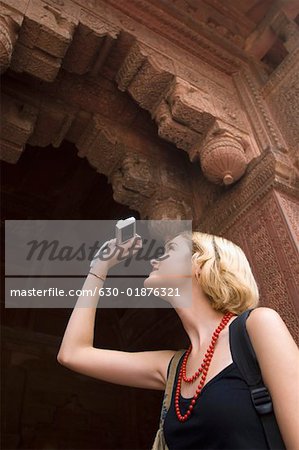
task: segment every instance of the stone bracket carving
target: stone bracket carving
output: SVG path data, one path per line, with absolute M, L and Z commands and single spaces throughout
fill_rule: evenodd
M 82 10 L 80 14 L 80 21 L 74 33 L 72 41 L 64 58 L 62 66 L 63 68 L 72 73 L 83 74 L 88 73 L 92 76 L 98 75 L 118 36 L 120 30 L 116 27 L 102 20 L 98 19 Z
M 160 136 L 175 143 L 180 148 L 184 149 L 189 154 L 189 158 L 193 162 L 199 159 L 203 173 L 209 180 L 217 184 L 231 184 L 235 182 L 244 174 L 248 160 L 246 152 L 249 145 L 246 133 L 217 118 L 223 115 L 217 101 L 212 102 L 209 95 L 186 82 L 176 78 L 164 101 L 158 107 L 155 112 L 155 118 L 158 124 Z
M 11 67 L 15 72 L 26 72 L 32 75 L 47 81 L 53 81 L 55 78 L 61 66 L 62 61 L 72 38 L 78 20 L 75 16 L 57 8 L 57 4 L 53 5 L 41 0 L 30 0 L 26 9 L 23 22 L 15 48 L 12 56 Z
M 18 9 L 12 11 L 9 6 L 5 6 L 5 12 L 1 14 L 0 49 L 0 60 L 2 73 L 10 64 L 13 71 L 24 72 L 49 82 L 55 79 L 61 67 L 73 73 L 82 74 L 89 72 L 93 77 L 99 73 L 117 38 L 119 31 L 117 27 L 102 20 L 87 12 L 73 2 L 65 1 L 60 3 L 47 0 L 28 0 L 25 10 L 20 2 L 14 6 Z M 21 26 L 20 32 L 17 40 L 17 30 Z
M 190 129 L 186 126 L 174 120 L 173 120 L 170 109 L 166 101 L 161 101 L 155 112 L 154 117 L 157 123 L 158 127 L 158 132 L 159 136 L 166 140 L 175 144 L 179 148 L 185 150 L 188 154 L 194 146 L 202 140 L 202 134 Z
M 160 102 L 163 97 L 165 92 L 169 87 L 174 77 L 173 72 L 173 68 L 171 60 L 165 56 L 154 51 L 145 45 L 136 41 L 131 47 L 125 59 L 116 76 L 116 81 L 120 90 L 124 91 L 127 90 L 138 103 L 143 108 L 149 111 L 153 111 Z
M 148 110 L 157 123 L 159 136 L 187 152 L 192 162 L 200 155 L 200 161 L 203 165 L 203 172 L 211 182 L 230 184 L 238 180 L 245 172 L 247 161 L 245 154 L 244 137 L 247 133 L 232 126 L 228 123 L 228 111 L 217 98 L 213 102 L 210 95 L 176 76 L 171 71 L 171 65 L 165 57 L 135 41 L 116 77 L 117 84 L 121 90 L 127 90 L 138 103 L 142 107 Z M 219 138 L 214 137 L 212 146 L 211 139 L 211 134 L 216 133 L 214 128 L 209 136 L 209 150 L 199 151 L 207 143 L 206 138 L 218 118 L 222 123 L 226 121 L 227 125 L 220 125 L 226 134 Z M 216 152 L 218 169 L 211 168 L 215 161 Z M 243 136 L 240 143 L 239 135 Z M 210 161 L 211 154 L 214 155 Z M 231 118 L 232 122 L 235 116 Z
M 1 106 L 1 159 L 10 163 L 16 163 L 21 155 L 26 143 L 33 132 L 39 111 L 35 107 L 20 101 L 11 98 L 2 93 Z

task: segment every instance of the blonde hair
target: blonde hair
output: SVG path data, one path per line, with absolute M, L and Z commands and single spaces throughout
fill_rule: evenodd
M 179 234 L 192 241 L 192 262 L 195 266 L 196 277 L 203 291 L 211 302 L 211 306 L 216 310 L 224 313 L 229 311 L 238 315 L 247 309 L 257 307 L 259 303 L 259 291 L 249 263 L 245 254 L 241 248 L 232 242 L 224 238 L 197 231 L 192 231 L 185 231 Z M 198 276 L 198 269 L 201 269 L 200 276 Z

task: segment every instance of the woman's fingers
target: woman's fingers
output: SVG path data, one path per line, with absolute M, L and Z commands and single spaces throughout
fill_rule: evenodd
M 122 246 L 124 250 L 124 256 L 126 257 L 133 254 L 133 255 L 138 252 L 138 251 L 142 246 L 142 240 L 140 236 L 138 235 L 136 235 L 133 237 L 128 241 L 124 244 L 122 244 Z
M 125 259 L 130 256 L 134 256 L 142 246 L 142 240 L 140 235 L 136 234 L 131 239 L 126 242 L 122 244 L 118 244 L 115 238 L 111 239 L 106 243 L 106 247 L 103 251 L 103 254 L 111 266 L 111 267 L 117 264 L 123 259 Z M 100 251 L 99 249 L 93 259 L 92 264 L 93 265 Z

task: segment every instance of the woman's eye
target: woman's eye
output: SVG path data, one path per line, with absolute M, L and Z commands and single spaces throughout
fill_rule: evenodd
M 168 248 L 168 250 L 173 250 L 174 246 L 173 245 L 169 245 Z M 167 251 L 167 250 L 166 249 L 166 251 Z

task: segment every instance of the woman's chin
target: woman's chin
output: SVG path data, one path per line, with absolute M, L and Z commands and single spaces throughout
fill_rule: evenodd
M 151 275 L 151 273 L 144 281 L 144 287 L 146 288 L 150 288 L 157 287 L 157 283 L 156 280 L 154 281 Z
M 168 281 L 170 280 L 166 278 L 161 275 L 161 277 L 159 274 L 155 274 L 151 273 L 144 281 L 144 283 L 143 283 L 145 288 L 163 288 L 167 289 L 169 288 L 173 288 L 173 283 Z

